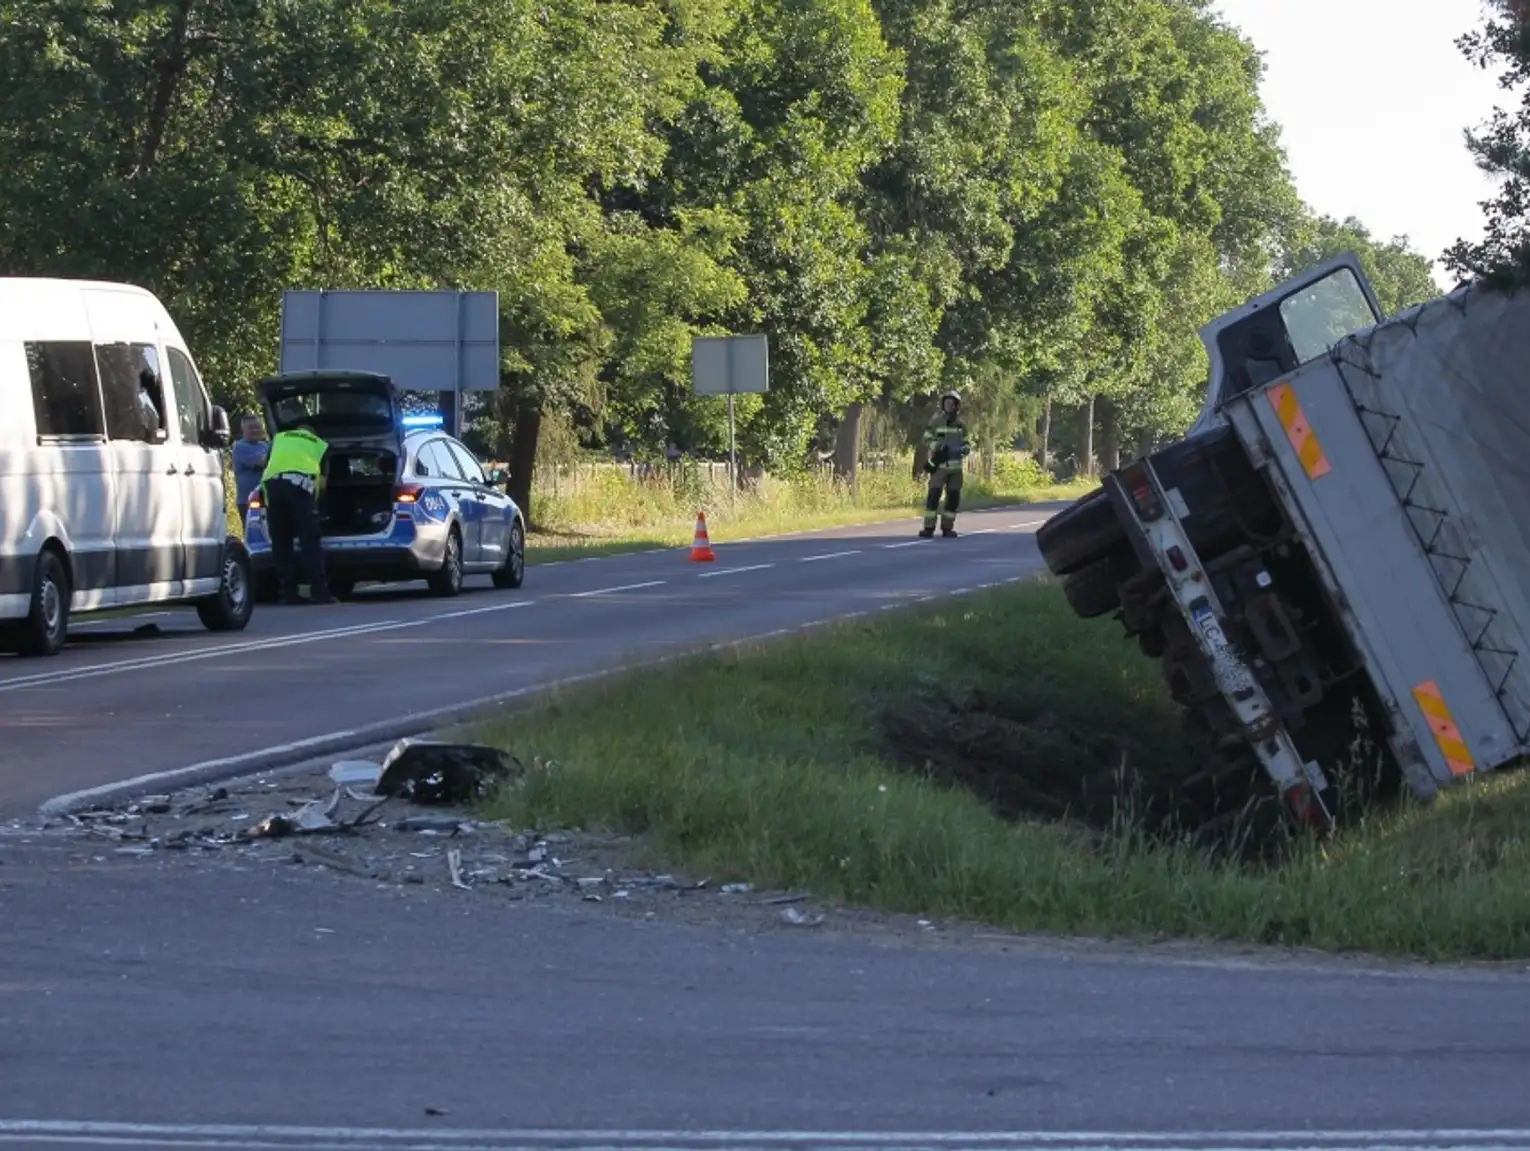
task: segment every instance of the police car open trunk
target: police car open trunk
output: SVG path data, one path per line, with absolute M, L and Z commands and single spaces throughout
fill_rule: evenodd
M 325 490 L 319 504 L 325 537 L 372 534 L 387 529 L 392 518 L 397 481 L 404 455 L 401 407 L 397 391 L 388 377 L 367 372 L 319 370 L 289 373 L 264 379 L 257 385 L 269 429 L 274 433 L 306 425 L 331 446 L 325 461 Z

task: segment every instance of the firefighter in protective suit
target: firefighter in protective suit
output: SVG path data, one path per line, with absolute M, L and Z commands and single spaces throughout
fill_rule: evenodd
M 963 476 L 963 462 L 969 451 L 966 429 L 959 416 L 960 396 L 953 390 L 942 395 L 940 411 L 932 418 L 923 435 L 923 441 L 928 450 L 928 459 L 925 466 L 929 480 L 921 538 L 933 538 L 938 514 L 943 537 L 954 538 L 957 534 L 954 527 L 956 514 L 959 506 Z M 939 509 L 943 491 L 945 500 L 944 510 Z

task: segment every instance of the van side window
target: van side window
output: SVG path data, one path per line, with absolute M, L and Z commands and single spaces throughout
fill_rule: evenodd
M 25 343 L 25 352 L 31 381 L 38 436 L 42 438 L 66 437 L 100 438 L 103 434 L 103 416 L 92 345 L 89 341 L 42 341 Z
M 209 402 L 197 373 L 186 355 L 175 348 L 169 347 L 167 351 L 181 429 L 183 444 L 194 446 L 202 444 L 201 430 L 208 423 L 209 415 L 208 410 Z
M 153 345 L 117 343 L 96 346 L 95 355 L 100 378 L 105 411 L 106 434 L 112 441 L 163 442 L 167 437 L 165 431 L 165 399 L 157 352 Z

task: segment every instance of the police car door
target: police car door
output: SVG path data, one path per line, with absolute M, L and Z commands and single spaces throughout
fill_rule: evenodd
M 508 523 L 504 513 L 508 500 L 490 486 L 481 465 L 471 451 L 458 441 L 452 440 L 447 443 L 472 489 L 471 496 L 464 499 L 465 515 L 471 515 L 476 525 L 475 530 L 478 540 L 478 550 L 474 560 L 498 566 L 503 559 L 508 533 Z
M 437 477 L 431 486 L 445 498 L 451 511 L 455 513 L 461 534 L 463 564 L 470 565 L 477 563 L 480 555 L 479 528 L 480 517 L 474 513 L 477 506 L 473 498 L 473 489 L 458 460 L 449 449 L 448 441 L 441 437 L 431 439 L 420 453 L 435 467 Z

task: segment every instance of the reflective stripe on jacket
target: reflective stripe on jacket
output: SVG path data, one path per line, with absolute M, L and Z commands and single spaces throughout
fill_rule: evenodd
M 943 469 L 957 471 L 962 470 L 967 440 L 965 427 L 958 416 L 941 412 L 934 417 L 924 432 L 923 439 L 930 452 L 931 462 L 936 462 L 934 458 L 936 450 L 941 446 L 945 446 L 947 450 L 945 459 L 938 462 L 936 466 Z

